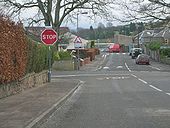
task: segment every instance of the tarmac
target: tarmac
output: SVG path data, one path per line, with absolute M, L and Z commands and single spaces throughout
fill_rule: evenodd
M 44 121 L 49 116 L 71 95 L 79 86 L 81 84 L 79 80 L 73 80 L 57 79 L 53 79 L 52 82 L 41 86 L 42 87 L 38 87 L 27 90 L 19 94 L 14 95 L 6 98 L 0 99 L 0 128 L 33 128 L 35 127 Z
M 15 95 L 0 99 L 0 128 L 35 128 L 40 124 L 42 123 L 55 111 L 70 97 L 81 84 L 81 81 L 73 79 L 72 80 L 62 79 L 56 78 L 58 79 L 52 79 L 51 83 L 44 84 L 39 87 L 32 88 Z M 101 55 L 98 55 L 96 59 L 89 64 L 81 68 L 81 71 L 91 70 L 93 68 L 101 61 Z

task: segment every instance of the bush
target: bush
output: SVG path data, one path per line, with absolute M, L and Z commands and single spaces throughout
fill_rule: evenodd
M 170 57 L 170 48 L 163 48 L 165 49 L 161 49 L 160 52 L 161 56 L 163 57 L 168 56 L 166 57 Z
M 27 73 L 36 72 L 40 72 L 43 70 L 48 69 L 48 51 L 49 51 L 48 47 L 44 45 L 37 42 L 32 41 L 32 40 L 27 38 L 24 30 L 22 24 L 13 22 L 8 18 L 1 15 L 0 16 L 0 66 L 0 84 L 4 84 L 19 80 L 21 78 Z M 53 47 L 51 51 L 52 56 L 51 61 L 53 64 Z
M 0 84 L 3 84 L 18 80 L 24 76 L 26 72 L 27 60 L 27 43 L 25 34 L 23 28 L 22 24 L 13 22 L 7 17 L 0 15 Z
M 159 42 L 151 42 L 148 47 L 149 47 L 150 50 L 155 51 L 159 49 L 160 49 L 161 45 L 161 43 Z
M 27 73 L 35 72 L 36 73 L 40 72 L 44 70 L 48 69 L 49 65 L 48 60 L 49 53 L 47 52 L 49 52 L 49 48 L 46 46 L 37 42 L 31 41 L 33 40 L 28 39 L 28 58 L 27 69 Z M 52 56 L 51 54 L 51 63 L 52 61 L 51 65 L 53 62 L 53 48 L 51 51 Z
M 55 61 L 62 60 L 70 60 L 71 58 L 70 52 L 66 51 L 58 51 L 60 52 L 56 51 L 58 52 L 54 52 L 54 59 Z

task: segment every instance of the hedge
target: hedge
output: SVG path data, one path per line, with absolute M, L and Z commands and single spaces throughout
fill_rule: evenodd
M 161 45 L 161 44 L 162 43 L 158 42 L 154 41 L 156 42 L 151 42 L 148 47 L 149 47 L 150 50 L 155 51 L 159 49 L 160 49 Z
M 70 60 L 71 58 L 70 52 L 68 51 L 55 51 L 53 57 L 54 55 L 54 59 L 55 61 L 62 60 Z
M 22 24 L 13 22 L 9 18 L 2 15 L 0 15 L 0 84 L 3 84 L 8 83 L 12 81 L 15 81 L 21 78 L 25 75 L 27 60 L 27 46 L 26 37 L 23 28 Z
M 28 73 L 35 72 L 35 73 L 40 72 L 43 70 L 48 69 L 48 51 L 49 51 L 48 47 L 43 44 L 33 41 L 26 36 L 25 32 L 21 23 L 16 23 L 11 20 L 7 17 L 0 15 L 0 65 L 0 84 L 6 84 L 15 81 L 17 81 Z M 51 59 L 52 61 L 51 65 L 53 62 L 53 54 L 54 48 L 52 47 L 51 53 L 52 58 Z
M 165 49 L 160 49 L 160 53 L 162 57 L 166 57 L 164 56 L 169 57 L 170 57 L 170 48 L 163 48 Z
M 33 72 L 37 73 L 42 71 L 46 69 L 48 69 L 48 47 L 44 45 L 37 42 L 35 42 L 30 39 L 28 39 L 28 56 L 27 71 L 25 72 L 29 73 Z

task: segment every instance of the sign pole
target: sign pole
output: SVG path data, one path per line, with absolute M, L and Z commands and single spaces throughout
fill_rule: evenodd
M 49 64 L 48 77 L 48 82 L 51 82 L 51 47 L 49 45 L 48 54 L 48 60 Z
M 51 46 L 55 44 L 54 43 L 58 40 L 58 35 L 55 31 L 55 30 L 52 29 L 50 25 L 50 28 L 49 26 L 45 26 L 47 27 L 41 34 L 41 40 L 44 44 L 48 46 L 48 60 L 47 58 L 48 64 L 48 82 L 51 82 L 51 68 L 52 64 L 51 60 L 52 56 Z

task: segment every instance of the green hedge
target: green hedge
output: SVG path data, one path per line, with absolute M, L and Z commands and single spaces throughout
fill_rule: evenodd
M 161 49 L 160 52 L 161 56 L 164 57 L 170 57 L 170 48 L 163 48 L 165 49 Z
M 66 51 L 57 51 L 55 52 L 54 53 L 54 59 L 55 61 L 62 60 L 70 60 L 71 58 L 70 52 Z
M 151 42 L 148 47 L 149 47 L 150 50 L 155 51 L 159 49 L 160 49 L 161 45 L 161 43 L 159 42 L 153 41 L 155 42 Z
M 27 73 L 29 73 L 33 72 L 37 73 L 42 71 L 48 69 L 48 54 L 49 48 L 46 46 L 37 42 L 31 41 L 33 40 L 28 39 L 28 56 L 27 71 L 26 69 Z M 52 56 L 51 58 L 52 64 L 53 62 L 53 48 L 51 51 Z

